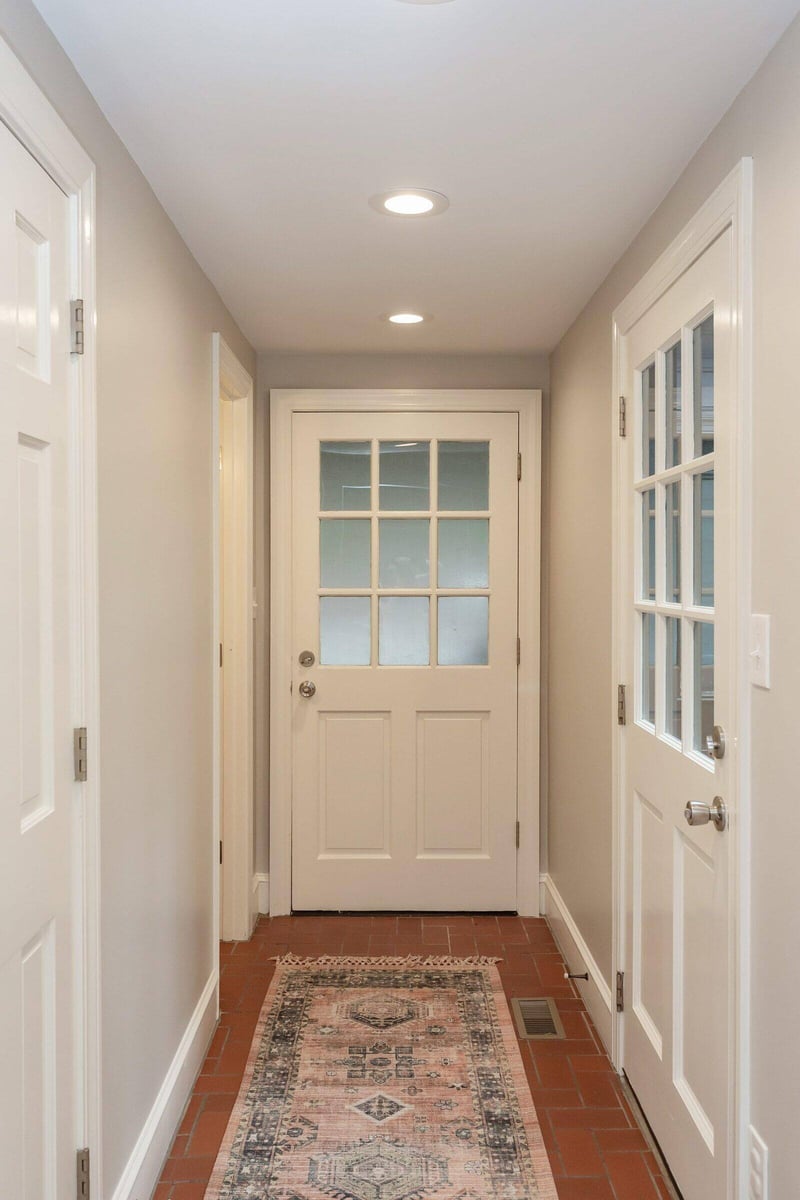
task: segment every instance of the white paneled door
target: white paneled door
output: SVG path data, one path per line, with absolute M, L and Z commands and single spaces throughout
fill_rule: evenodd
M 517 692 L 518 417 L 516 413 L 337 413 L 295 413 L 293 429 L 293 908 L 300 910 L 511 910 L 516 908 Z
M 69 386 L 69 201 L 5 126 L 0 126 L 0 563 L 0 654 L 2 757 L 0 820 L 0 1112 L 1 1194 L 23 1200 L 72 1200 L 75 1194 L 76 1112 L 76 1018 L 80 979 L 74 964 L 80 893 L 73 875 L 77 833 L 71 720 L 75 618 L 71 597 L 70 461 L 75 449 Z
M 623 624 L 631 710 L 623 738 L 627 879 L 625 1069 L 686 1200 L 725 1200 L 730 1195 L 731 1099 L 732 942 L 729 918 L 731 792 L 736 741 L 734 617 L 736 598 L 732 584 L 735 430 L 732 426 L 730 396 L 734 339 L 731 328 L 732 234 L 724 232 L 627 333 L 622 348 L 626 396 L 632 398 L 628 436 L 622 451 L 627 577 Z

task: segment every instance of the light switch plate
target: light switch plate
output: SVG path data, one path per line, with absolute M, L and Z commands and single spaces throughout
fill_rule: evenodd
M 770 689 L 770 616 L 762 614 L 751 614 L 751 625 L 750 678 L 753 685 L 766 689 Z

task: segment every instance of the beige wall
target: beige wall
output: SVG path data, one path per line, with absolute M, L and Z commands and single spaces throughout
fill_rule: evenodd
M 0 30 L 97 164 L 97 216 L 101 727 L 104 1196 L 111 1197 L 212 969 L 211 828 L 211 334 L 220 329 L 252 373 L 254 356 L 143 178 L 28 0 L 0 0 Z
M 256 636 L 255 870 L 268 872 L 269 837 L 268 786 L 268 574 L 269 552 L 267 503 L 269 495 L 269 435 L 268 398 L 270 389 L 297 388 L 497 388 L 542 389 L 546 406 L 548 385 L 548 362 L 546 356 L 440 355 L 311 355 L 261 354 L 258 361 L 256 424 L 256 588 L 262 598 Z
M 773 614 L 773 689 L 753 691 L 752 984 L 752 1121 L 770 1146 L 772 1195 L 781 1198 L 800 1195 L 796 1126 L 800 1105 L 800 1034 L 795 1020 L 800 983 L 800 891 L 797 855 L 800 844 L 800 814 L 795 757 L 797 699 L 800 676 L 800 623 L 797 618 L 800 553 L 794 527 L 800 456 L 800 425 L 794 417 L 800 377 L 797 353 L 800 301 L 800 22 L 796 21 L 717 127 L 553 354 L 551 362 L 552 420 L 549 498 L 551 560 L 549 637 L 551 646 L 549 866 L 553 877 L 607 978 L 610 974 L 611 914 L 611 812 L 608 714 L 614 685 L 609 654 L 611 619 L 611 315 L 614 308 L 742 156 L 753 156 L 755 177 L 754 510 L 753 611 Z

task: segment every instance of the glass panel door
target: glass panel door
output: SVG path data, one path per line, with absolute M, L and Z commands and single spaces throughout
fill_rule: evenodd
M 320 664 L 332 666 L 423 667 L 484 666 L 489 663 L 489 611 L 491 600 L 491 533 L 489 441 L 376 441 L 320 442 L 319 588 Z
M 713 313 L 706 312 L 677 332 L 638 372 L 638 466 L 634 488 L 639 532 L 636 539 L 635 606 L 638 612 L 636 715 L 640 725 L 681 752 L 710 763 L 706 740 L 714 725 L 714 350 Z

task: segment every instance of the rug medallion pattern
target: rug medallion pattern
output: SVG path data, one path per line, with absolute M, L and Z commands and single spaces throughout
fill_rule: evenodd
M 280 962 L 260 1016 L 247 1069 L 206 1195 L 212 1200 L 555 1200 L 555 1190 L 497 969 L 487 963 L 454 960 L 422 962 L 324 959 Z

